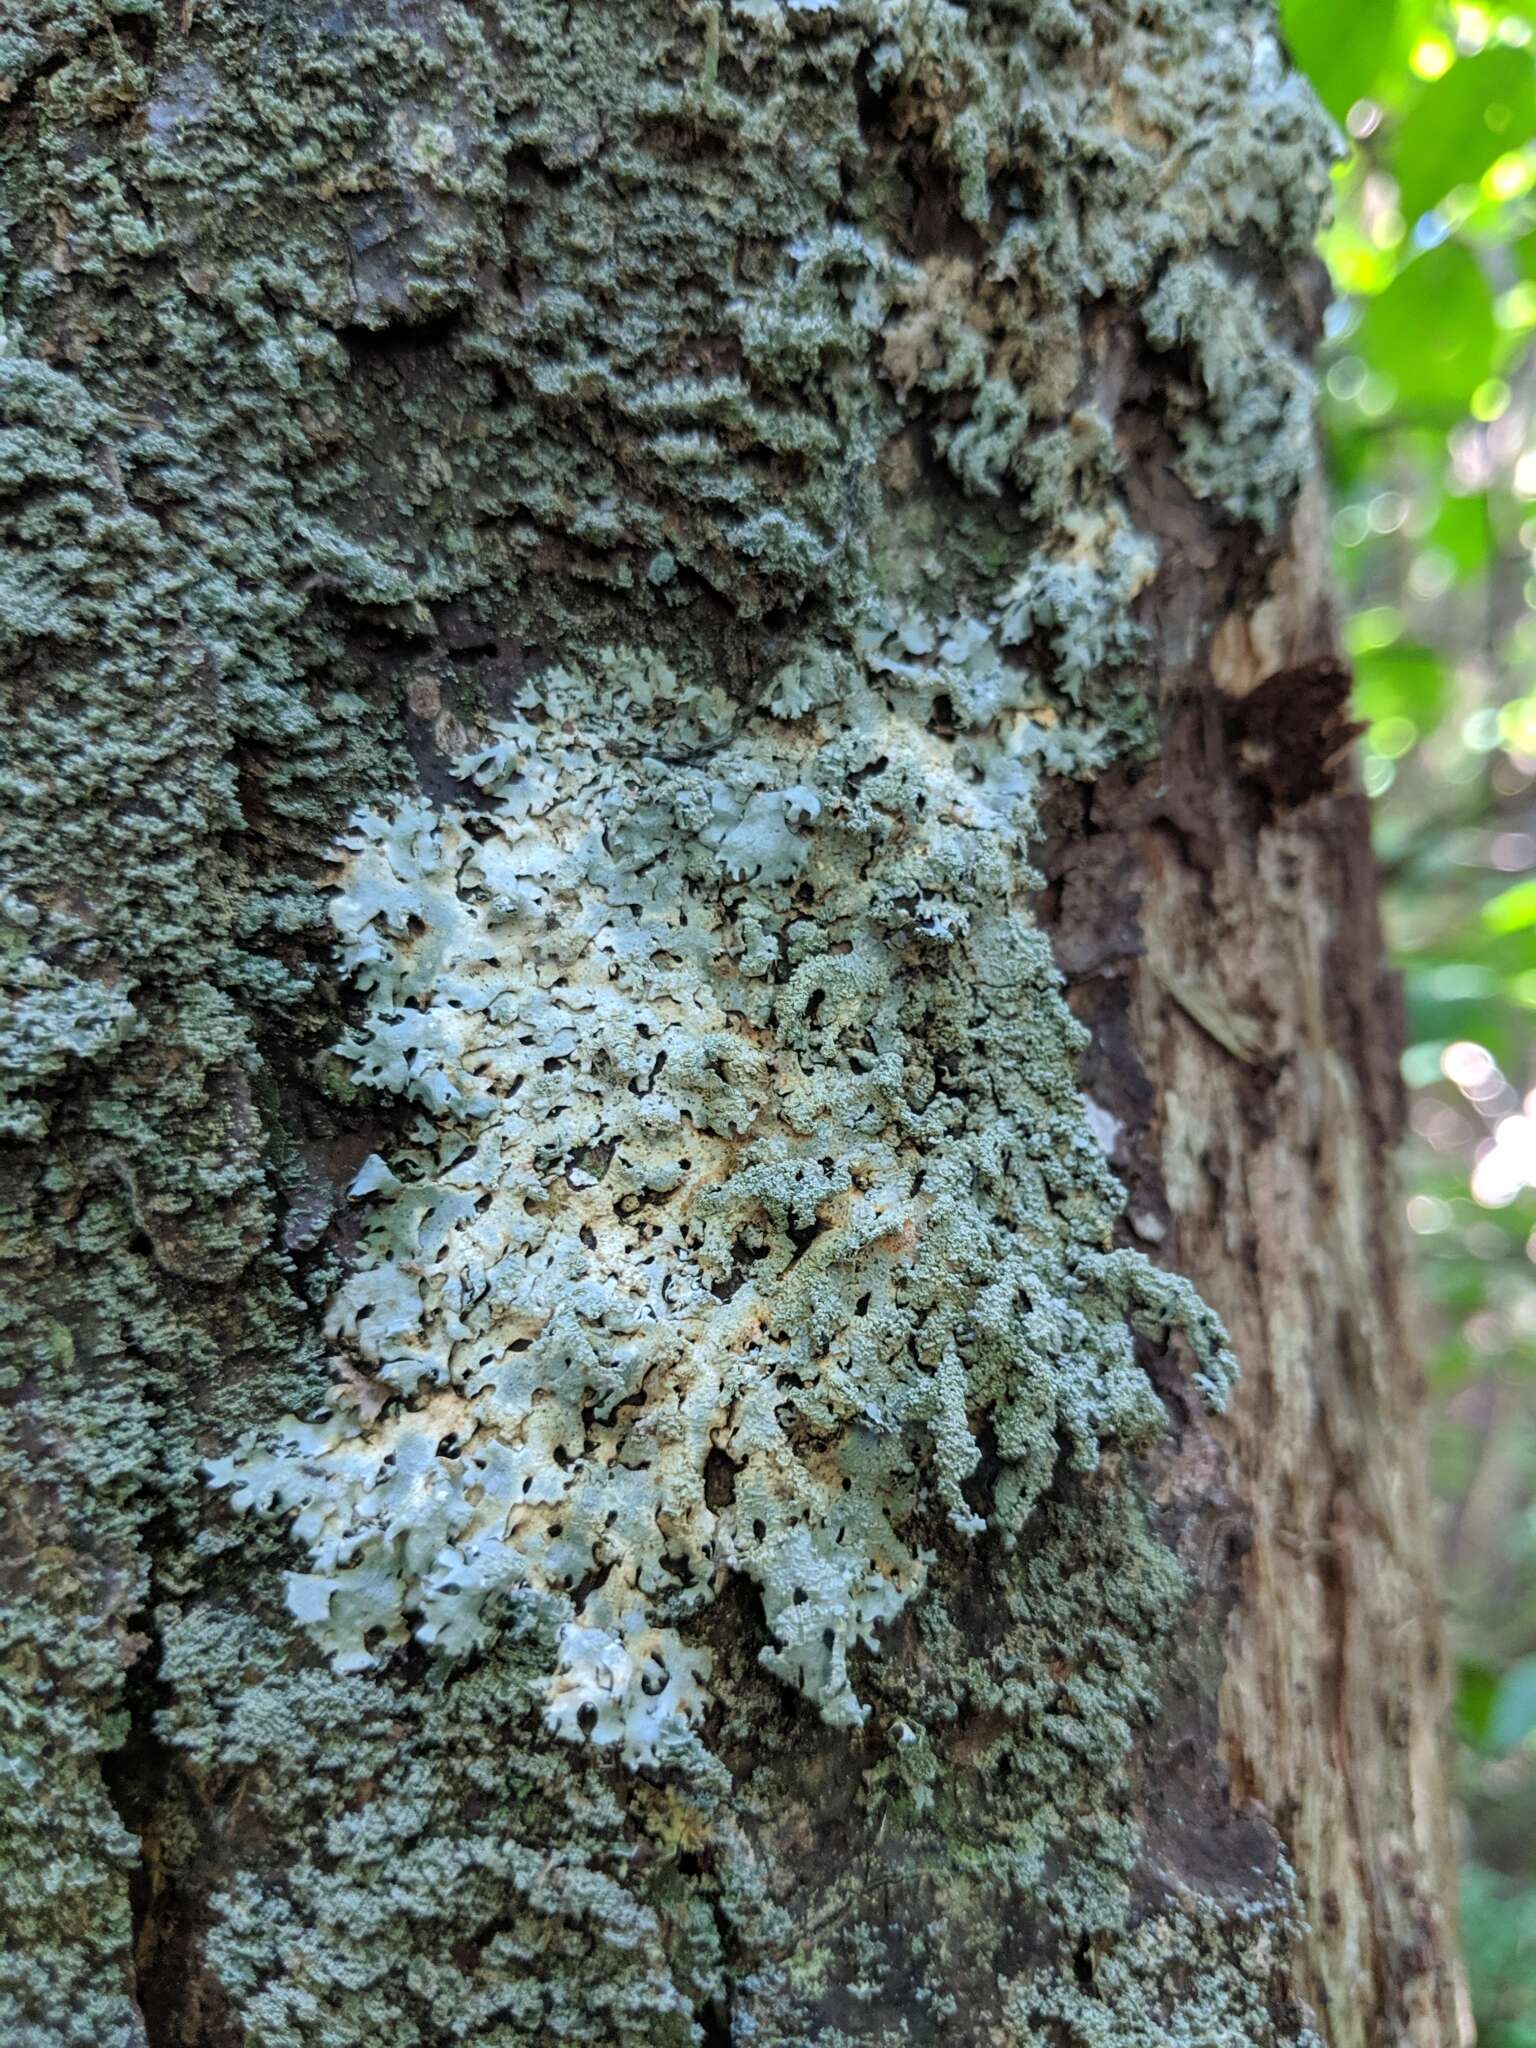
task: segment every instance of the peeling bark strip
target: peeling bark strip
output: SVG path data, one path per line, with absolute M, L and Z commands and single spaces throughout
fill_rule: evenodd
M 1260 611 L 1248 673 L 1183 674 L 1168 611 L 1153 600 L 1147 623 L 1165 657 L 1162 734 L 1155 776 L 1137 770 L 1107 778 L 1059 829 L 1057 913 L 1074 934 L 1107 933 L 1073 985 L 1072 1006 L 1094 1035 L 1083 1081 L 1124 1123 L 1115 1161 L 1128 1187 L 1130 1220 L 1221 1309 L 1243 1365 L 1231 1409 L 1217 1431 L 1241 1496 L 1242 1588 L 1228 1636 L 1220 1723 L 1235 1801 L 1259 1800 L 1287 1842 L 1312 1922 L 1313 1999 L 1331 2043 L 1458 2041 L 1468 2031 L 1445 1974 L 1453 1852 L 1447 1833 L 1440 1739 L 1445 1704 L 1425 1476 L 1419 1445 L 1421 1386 L 1405 1310 L 1392 1153 L 1401 1129 L 1399 989 L 1383 970 L 1364 804 L 1340 769 L 1348 690 L 1302 562 L 1315 553 L 1322 508 L 1303 504 Z M 1241 1018 L 1249 1041 L 1237 1050 L 1209 1018 Z M 1204 1010 L 1179 999 L 1182 988 L 1201 990 Z
M 1262 9 L 1231 0 L 730 0 L 36 4 L 0 28 L 0 188 L 10 243 L 0 342 L 0 630 L 12 675 L 3 1060 L 13 1343 L 5 1381 L 0 2036 L 21 2048 L 504 2048 L 507 2043 L 1433 2048 L 1455 2038 L 1421 1480 L 1384 1158 L 1394 1119 L 1363 818 L 1337 778 L 1348 735 L 1309 536 L 1311 243 L 1326 185 L 1327 138 Z

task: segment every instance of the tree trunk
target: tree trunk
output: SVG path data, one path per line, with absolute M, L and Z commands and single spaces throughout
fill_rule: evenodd
M 0 339 L 1 629 L 10 666 L 5 1203 L 16 1339 L 6 1380 L 4 2040 L 26 2048 L 498 2048 L 514 2042 L 1439 2047 L 1459 2039 L 1419 1408 L 1391 1189 L 1397 1039 L 1319 544 L 1309 372 L 1329 137 L 1261 9 L 1235 0 L 432 0 L 31 0 L 0 34 L 0 191 L 11 247 Z

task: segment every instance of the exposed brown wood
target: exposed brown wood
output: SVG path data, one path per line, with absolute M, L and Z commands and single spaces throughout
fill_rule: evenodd
M 1447 1695 L 1420 1424 L 1423 1399 L 1393 1157 L 1402 1122 L 1398 985 L 1383 963 L 1367 812 L 1348 767 L 1347 677 L 1334 647 L 1316 567 L 1318 508 L 1304 506 L 1265 587 L 1224 611 L 1216 591 L 1242 592 L 1245 565 L 1172 485 L 1160 511 L 1173 565 L 1150 596 L 1148 617 L 1163 658 L 1162 747 L 1152 766 L 1102 783 L 1052 853 L 1059 949 L 1095 1043 L 1084 1066 L 1085 1091 L 1122 1125 L 1113 1156 L 1128 1185 L 1130 1235 L 1194 1281 L 1227 1321 L 1243 1371 L 1205 1480 L 1212 1511 L 1223 1502 L 1246 1555 L 1226 1632 L 1220 1722 L 1234 1809 L 1265 1812 L 1285 1843 L 1309 1916 L 1310 1997 L 1330 2048 L 1440 2048 L 1472 2038 L 1449 1920 L 1455 1873 L 1440 1755 Z M 1203 648 L 1190 617 L 1221 620 Z M 1181 1473 L 1163 1484 L 1191 1487 L 1187 1432 Z

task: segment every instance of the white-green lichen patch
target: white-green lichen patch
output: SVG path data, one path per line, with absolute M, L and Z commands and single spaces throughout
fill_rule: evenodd
M 998 705 L 950 738 L 931 730 L 934 691 L 956 679 L 938 655 L 869 681 L 846 661 L 840 698 L 796 720 L 744 719 L 719 692 L 684 687 L 662 663 L 624 652 L 591 677 L 546 672 L 463 768 L 480 795 L 441 816 L 420 802 L 361 816 L 349 836 L 333 916 L 366 1012 L 337 1049 L 360 1083 L 418 1106 L 404 1150 L 369 1160 L 351 1188 L 365 1212 L 363 1252 L 327 1318 L 345 1372 L 327 1408 L 214 1465 L 241 1505 L 286 1509 L 310 1559 L 290 1580 L 290 1605 L 345 1671 L 371 1665 L 408 1635 L 454 1658 L 484 1642 L 506 1597 L 552 1600 L 564 1623 L 548 1722 L 653 1761 L 665 1733 L 697 1721 L 708 1702 L 706 1658 L 688 1645 L 687 1617 L 735 1572 L 762 1596 L 765 1664 L 839 1724 L 864 1717 L 849 1660 L 924 1584 L 926 1527 L 977 1535 L 986 1522 L 966 1493 L 989 1430 L 1003 1464 L 990 1519 L 1007 1536 L 1018 1530 L 1065 1453 L 1088 1471 L 1106 1446 L 1145 1444 L 1163 1412 L 1133 1354 L 1132 1323 L 1185 1326 L 1213 1389 L 1229 1371 L 1219 1331 L 1188 1290 L 1109 1242 L 1118 1201 L 1071 1078 L 1077 1035 L 1025 897 L 1037 723 Z

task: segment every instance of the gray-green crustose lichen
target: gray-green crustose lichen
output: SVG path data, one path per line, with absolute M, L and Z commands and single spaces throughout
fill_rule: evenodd
M 1006 1082 L 1019 1152 L 1040 1139 L 1016 1213 L 996 1202 L 992 1161 L 939 1220 L 964 1269 L 1044 1183 L 1084 1189 L 1052 1199 L 1028 1266 L 1116 1362 L 1144 1269 L 1099 1264 L 1114 1192 L 1088 1153 L 1071 1082 L 1072 1041 L 1037 938 L 1022 851 L 1034 773 L 1094 773 L 1145 743 L 1145 644 L 1131 614 L 1157 565 L 1135 528 L 1119 412 L 1124 355 L 1145 342 L 1185 484 L 1263 526 L 1282 518 L 1306 454 L 1292 430 L 1307 386 L 1282 313 L 1249 261 L 1308 241 L 1326 181 L 1318 127 L 1266 11 L 1225 0 L 971 5 L 24 0 L 0 28 L 0 611 L 22 671 L 7 763 L 4 1083 L 27 1147 L 2 1199 L 15 1284 L 15 1428 L 2 1453 L 16 1556 L 7 1559 L 4 1670 L 17 1771 L 0 1783 L 8 1935 L 0 2029 L 23 2048 L 142 2048 L 127 1878 L 141 1839 L 138 1966 L 181 2021 L 216 2011 L 232 2038 L 267 2048 L 696 2039 L 728 2006 L 762 2041 L 899 2041 L 984 2023 L 1015 2042 L 1069 2004 L 1057 2028 L 1187 2026 L 1163 1959 L 1259 1953 L 1230 1913 L 1127 1937 L 1136 1837 L 1126 1766 L 1182 1596 L 1117 1447 L 1154 1421 L 1134 1371 L 1086 1413 L 1010 1559 L 1000 1548 L 1036 1480 L 1025 1412 L 1013 1507 L 993 1497 L 993 1432 L 1015 1338 L 955 1321 L 940 1275 L 848 1248 L 864 1189 L 834 1187 L 790 1119 L 820 1072 L 836 1126 L 861 1103 L 904 1220 L 927 1223 L 946 1149 L 910 1120 L 955 1116 L 956 1157 L 976 1159 L 981 1103 L 964 1101 L 1010 1061 L 963 1048 L 967 971 L 1006 926 L 1021 1007 L 993 1029 L 1028 1041 Z M 665 881 L 712 940 L 691 998 L 737 1066 L 687 1072 L 687 1029 L 648 1091 L 701 1133 L 749 1217 L 643 1189 L 707 1338 L 707 1387 L 742 1371 L 720 1333 L 769 1273 L 797 1318 L 766 1335 L 784 1407 L 758 1463 L 780 1483 L 763 1540 L 743 1524 L 738 1410 L 666 1454 L 680 1503 L 658 1587 L 593 1567 L 559 1588 L 548 1503 L 452 1586 L 343 1500 L 322 1570 L 281 1518 L 229 1518 L 203 1462 L 264 1437 L 269 1488 L 293 1485 L 297 1463 L 270 1432 L 286 1410 L 361 1488 L 401 1420 L 440 1403 L 473 1430 L 459 1462 L 524 1442 L 514 1351 L 496 1352 L 515 1422 L 481 1420 L 448 1318 L 481 1303 L 461 1189 L 429 1198 L 452 1274 L 419 1276 L 417 1338 L 374 1358 L 357 1286 L 376 1284 L 391 1230 L 420 1249 L 427 1211 L 413 1206 L 483 1144 L 517 1144 L 501 1096 L 483 1116 L 371 1071 L 388 982 L 408 1033 L 424 936 L 375 919 L 363 1017 L 338 1060 L 327 860 L 350 814 L 349 878 L 410 830 L 405 705 L 442 700 L 417 758 L 507 746 L 551 774 L 547 692 L 577 687 L 583 746 L 666 807 Z M 858 1646 L 855 1581 L 791 1572 L 858 1441 L 846 1412 L 866 1358 L 840 1352 L 835 1385 L 796 1369 L 864 1264 L 884 1273 L 862 1321 L 928 1310 L 938 1365 L 870 1352 L 906 1470 L 879 1466 L 881 1655 Z M 469 871 L 484 850 L 527 847 L 507 786 L 483 764 L 419 824 L 412 888 L 432 884 L 456 931 L 492 918 Z M 938 996 L 930 1083 L 853 1075 L 843 1014 Z M 1021 738 L 1018 794 L 983 763 L 950 887 L 912 797 L 931 767 L 951 789 L 983 755 Z M 604 1457 L 650 1407 L 622 1400 L 563 1444 L 582 1505 L 659 1471 Z M 790 1876 L 783 1814 L 804 1814 L 808 1770 L 850 1850 L 830 1898 Z M 515 1225 L 554 1257 L 579 1203 L 618 1206 L 612 1160 L 578 1161 Z M 1249 298 L 1228 340 L 1171 294 L 1191 264 Z M 307 1589 L 332 1657 L 362 1648 L 367 1668 L 337 1673 L 283 1610 L 284 1574 L 362 1582 Z M 390 1637 L 429 1628 L 428 1602 L 460 1631 L 440 1687 Z M 677 1711 L 659 1727 L 637 1615 L 678 1668 Z M 857 1878 L 900 1838 L 899 1914 L 887 1924 Z M 816 961 L 898 959 L 895 987 L 824 985 Z M 1080 1392 L 1069 1350 L 1020 1374 L 1047 1405 Z M 590 1664 L 562 1636 L 613 1583 Z M 545 1714 L 598 1709 L 594 1744 L 556 1740 Z M 446 1511 L 429 1444 L 419 1551 Z M 370 1147 L 400 1185 L 341 1193 Z M 1078 1982 L 1085 1929 L 1125 1968 Z M 737 1155 L 765 1132 L 783 1141 L 755 1180 Z
M 1145 1446 L 1164 1424 L 1126 1322 L 1186 1328 L 1210 1389 L 1224 1390 L 1231 1364 L 1213 1320 L 1187 1288 L 1110 1242 L 1118 1198 L 1070 1081 L 1077 1033 L 1022 901 L 1040 726 L 1005 699 L 945 738 L 929 728 L 948 668 L 910 660 L 798 720 L 746 720 L 721 692 L 687 686 L 661 663 L 618 652 L 593 675 L 541 674 L 464 770 L 484 803 L 438 816 L 422 804 L 358 820 L 333 913 L 369 1007 L 339 1051 L 361 1080 L 420 1107 L 404 1153 L 367 1162 L 352 1191 L 372 1204 L 364 1255 L 331 1306 L 327 1326 L 352 1370 L 322 1419 L 290 1421 L 272 1449 L 215 1465 L 240 1502 L 291 1509 L 313 1568 L 290 1579 L 289 1604 L 349 1671 L 406 1636 L 462 1657 L 494 1628 L 497 1597 L 526 1588 L 555 1598 L 567 1616 L 549 1721 L 654 1761 L 659 1735 L 700 1718 L 708 1669 L 671 1626 L 734 1571 L 757 1585 L 770 1638 L 763 1661 L 838 1724 L 864 1718 L 847 1662 L 920 1589 L 928 1559 L 907 1532 L 925 1498 L 965 1537 L 988 1526 L 966 1494 L 988 1426 L 1005 1466 L 990 1520 L 1010 1540 L 1026 1522 L 1061 1457 L 1091 1471 L 1104 1445 Z M 724 1498 L 710 1501 L 710 1462 L 729 1472 Z

